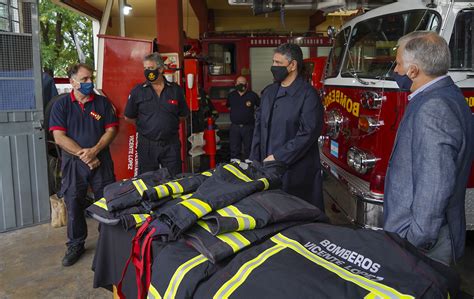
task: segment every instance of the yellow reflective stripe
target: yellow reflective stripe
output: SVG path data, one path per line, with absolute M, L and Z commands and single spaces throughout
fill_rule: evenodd
M 169 196 L 169 192 L 168 188 L 164 185 L 159 185 L 154 187 L 155 191 L 156 190 L 159 199 L 164 198 L 168 196 Z
M 203 263 L 209 260 L 201 254 L 180 265 L 173 275 L 168 286 L 166 292 L 165 290 L 164 298 L 168 299 L 169 298 L 175 298 L 180 284 L 186 274 L 194 268 Z
M 250 241 L 249 241 L 243 236 L 240 233 L 236 232 L 231 232 L 229 233 L 225 233 L 217 235 L 216 237 L 231 247 L 234 253 L 249 245 L 250 245 Z M 206 231 L 211 232 L 210 228 L 209 228 L 208 224 L 203 221 L 198 221 L 197 224 L 199 225 L 206 230 Z
M 107 211 L 108 209 L 106 203 L 106 199 L 104 198 L 99 199 L 98 201 L 94 202 L 94 204 L 103 209 Z
M 147 187 L 141 179 L 137 179 L 139 180 L 134 180 L 133 183 L 140 195 L 143 195 L 144 191 L 146 191 L 148 189 Z
M 355 274 L 328 261 L 310 252 L 302 245 L 298 242 L 287 237 L 280 233 L 271 238 L 272 241 L 279 245 L 288 247 L 309 260 L 344 279 L 344 280 L 349 281 L 368 291 L 378 297 L 371 297 L 375 298 L 379 297 L 384 298 L 401 298 L 406 299 L 415 297 L 409 295 L 403 294 L 392 288 L 377 282 L 368 279 L 362 276 Z
M 244 227 L 248 230 L 254 229 L 256 226 L 256 222 L 254 218 L 250 215 L 242 213 L 238 208 L 232 205 L 229 206 L 224 209 L 227 209 L 233 212 L 237 217 L 241 217 L 243 220 L 245 224 Z
M 267 179 L 265 178 L 260 178 L 259 181 L 262 181 L 264 184 L 264 190 L 267 190 L 269 187 L 269 183 Z
M 208 177 L 212 176 L 212 173 L 208 171 L 203 172 L 201 174 L 205 176 L 209 176 Z
M 190 194 L 183 195 L 180 197 L 184 200 L 186 200 L 193 196 L 194 193 L 190 193 Z
M 365 299 L 382 299 L 382 297 L 380 297 L 374 293 L 370 292 L 372 293 L 367 294 L 364 298 Z
M 251 179 L 237 168 L 235 166 L 228 164 L 224 166 L 224 168 L 233 174 L 238 178 L 246 182 L 250 182 L 253 180 Z
M 236 289 L 242 285 L 254 269 L 258 267 L 263 263 L 269 258 L 287 247 L 280 245 L 276 245 L 264 251 L 255 258 L 243 264 L 237 272 L 232 278 L 222 285 L 213 297 L 214 298 L 228 298 Z
M 150 216 L 150 214 L 131 214 L 133 217 L 136 223 L 136 226 L 137 228 L 141 226 L 146 220 L 146 218 Z
M 169 182 L 164 185 L 168 185 L 172 190 L 174 195 L 175 194 L 180 194 L 184 192 L 184 190 L 182 186 L 177 182 Z
M 195 198 L 191 198 L 191 199 L 178 203 L 183 205 L 194 213 L 199 218 L 200 218 L 212 211 L 212 208 L 206 203 L 200 200 Z
M 161 295 L 159 293 L 153 285 L 153 284 L 150 283 L 148 291 L 148 295 L 147 298 L 150 299 L 162 299 Z
M 222 216 L 225 217 L 231 217 L 236 219 L 238 223 L 238 231 L 254 229 L 256 227 L 256 223 L 255 219 L 251 216 L 246 214 L 244 214 L 236 207 L 232 205 L 231 205 L 216 211 L 218 213 Z

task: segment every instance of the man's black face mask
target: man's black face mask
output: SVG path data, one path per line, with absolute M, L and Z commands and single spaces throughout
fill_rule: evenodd
M 160 73 L 159 69 L 152 70 L 148 69 L 144 71 L 144 74 L 147 81 L 152 82 L 156 81 Z
M 238 84 L 237 83 L 236 88 L 239 92 L 244 92 L 246 89 L 246 85 L 244 84 Z
M 288 74 L 287 66 L 272 66 L 271 69 L 271 71 L 276 82 L 281 82 L 287 77 L 289 73 Z

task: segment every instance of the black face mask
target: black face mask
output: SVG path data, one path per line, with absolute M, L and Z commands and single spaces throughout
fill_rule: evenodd
M 152 82 L 156 81 L 157 80 L 160 73 L 161 72 L 157 69 L 153 70 L 148 69 L 144 71 L 144 75 L 147 81 Z
M 272 66 L 271 69 L 271 71 L 276 82 L 281 82 L 287 77 L 289 73 L 288 74 L 287 66 Z
M 238 84 L 237 83 L 236 88 L 239 92 L 244 92 L 246 89 L 246 85 L 244 84 Z

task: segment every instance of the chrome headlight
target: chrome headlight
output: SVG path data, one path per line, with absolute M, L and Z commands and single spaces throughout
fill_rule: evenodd
M 342 114 L 338 111 L 336 110 L 332 110 L 330 111 L 326 111 L 325 115 L 326 135 L 331 138 L 333 139 L 337 139 L 344 123 L 344 118 Z
M 351 147 L 347 153 L 347 163 L 350 167 L 356 171 L 361 174 L 365 174 L 369 171 L 375 166 L 375 162 L 380 160 L 371 154 L 359 149 L 356 147 Z
M 383 101 L 385 101 L 387 97 L 379 95 L 377 92 L 371 91 L 366 91 L 361 94 L 361 97 L 360 102 L 363 108 L 368 109 L 380 109 L 382 105 Z

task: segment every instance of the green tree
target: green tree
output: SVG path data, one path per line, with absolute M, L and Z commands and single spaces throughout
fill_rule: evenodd
M 93 51 L 92 21 L 87 18 L 52 3 L 51 0 L 40 0 L 40 21 L 41 43 L 41 53 L 43 69 L 53 72 L 55 76 L 66 76 L 66 70 L 72 63 L 83 62 L 93 65 L 94 60 Z

